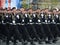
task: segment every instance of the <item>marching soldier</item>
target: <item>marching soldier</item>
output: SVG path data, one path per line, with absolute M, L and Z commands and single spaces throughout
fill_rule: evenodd
M 4 29 L 5 33 L 4 33 L 7 37 L 7 39 L 6 44 L 9 45 L 9 41 L 11 40 L 11 27 L 10 23 L 12 23 L 12 16 L 10 10 L 8 11 L 9 10 L 5 10 L 3 17 L 4 19 L 3 20 L 3 24 L 5 31 Z
M 23 16 L 24 16 L 24 23 L 28 23 L 29 21 L 29 16 L 27 12 L 28 11 L 23 11 L 25 12 Z
M 51 26 L 49 26 L 54 38 L 53 39 L 54 44 L 57 40 L 57 38 L 59 34 L 59 29 L 57 27 L 56 22 L 54 17 L 57 13 L 56 9 L 53 10 L 52 21 L 53 23 L 49 25 Z
M 36 11 L 38 22 L 39 24 L 41 22 L 40 17 L 41 16 L 39 16 L 41 11 L 39 7 Z
M 50 12 L 48 12 L 47 17 L 46 16 L 48 23 L 50 23 L 52 22 L 52 13 Z
M 36 12 L 37 11 L 33 11 L 32 15 L 32 19 L 33 23 L 37 23 L 38 22 L 38 18 Z
M 21 14 L 20 10 L 17 10 L 16 12 L 15 19 L 16 23 L 21 23 L 22 22 L 22 18 L 20 12 Z
M 4 38 L 1 36 L 3 35 L 2 32 L 2 26 L 3 28 L 2 23 L 3 17 L 2 19 L 3 13 L 2 11 L 1 13 L 2 10 L 0 8 L 0 38 L 0 39 Z
M 44 10 L 45 9 L 41 10 L 40 17 L 41 23 L 44 22 L 45 22 L 45 14 Z
M 12 33 L 14 38 L 14 44 L 16 44 L 16 40 L 18 39 L 22 41 L 22 36 L 18 29 L 18 27 L 17 23 L 21 23 L 16 20 L 17 19 L 19 19 L 19 15 L 17 16 L 16 13 L 16 8 L 13 8 L 12 12 L 13 10 L 13 16 L 12 27 L 12 32 L 16 32 L 14 33 Z M 18 17 L 16 18 L 15 16 L 16 16 Z

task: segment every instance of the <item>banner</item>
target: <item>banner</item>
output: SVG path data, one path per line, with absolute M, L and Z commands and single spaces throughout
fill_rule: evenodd
M 8 8 L 8 0 L 5 0 L 5 7 Z
M 21 8 L 22 6 L 22 0 L 0 0 L 0 7 L 7 8 L 10 6 L 10 8 L 16 7 L 17 8 Z
M 22 8 L 22 0 L 17 0 L 17 6 L 16 4 L 17 8 Z

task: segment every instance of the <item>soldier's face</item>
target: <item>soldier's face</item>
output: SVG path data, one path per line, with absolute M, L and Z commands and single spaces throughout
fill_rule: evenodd
M 45 11 L 46 13 L 49 12 L 49 9 L 46 9 Z
M 53 10 L 53 13 L 56 13 L 56 10 Z
M 28 12 L 31 13 L 33 12 L 31 8 Z
M 34 13 L 36 13 L 36 11 L 31 12 Z
M 24 11 L 26 9 L 22 8 L 21 7 L 20 11 Z
M 39 13 L 41 11 L 39 9 L 35 11 Z
M 16 9 L 13 9 L 13 12 L 16 12 Z
M 56 12 L 56 10 L 53 10 L 53 12 Z
M 20 13 L 22 11 L 18 10 L 17 9 L 16 13 Z
M 45 13 L 45 10 L 42 10 L 41 13 Z
M 5 13 L 7 13 L 7 10 L 4 10 Z
M 27 11 L 22 11 L 22 14 L 25 14 L 26 12 Z

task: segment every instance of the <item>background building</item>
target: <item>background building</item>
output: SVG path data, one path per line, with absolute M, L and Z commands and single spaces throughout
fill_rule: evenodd
M 0 7 L 4 7 L 3 8 L 7 7 L 8 9 L 8 7 L 13 8 L 13 7 L 20 8 L 22 7 L 27 8 L 31 8 L 35 9 L 39 8 L 43 9 L 44 8 L 57 8 L 55 7 L 60 8 L 60 0 L 0 0 Z
M 40 9 L 47 8 L 60 8 L 59 4 L 60 6 L 60 0 L 37 0 L 37 3 L 34 4 L 37 5 L 37 8 L 42 8 Z M 33 2 L 34 2 L 34 1 L 33 0 Z

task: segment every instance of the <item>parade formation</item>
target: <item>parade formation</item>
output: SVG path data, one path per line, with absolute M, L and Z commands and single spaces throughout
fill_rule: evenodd
M 6 8 L 4 9 L 1 8 L 0 11 L 0 39 L 2 40 L 7 39 L 5 40 L 7 45 L 9 45 L 9 41 L 11 41 L 15 44 L 14 45 L 18 42 L 15 41 L 18 40 L 23 43 L 26 41 L 29 42 L 31 42 L 32 45 L 34 41 L 36 41 L 40 43 L 41 45 L 42 42 L 49 43 L 56 43 L 57 40 L 58 42 L 58 37 L 60 37 L 60 10 L 55 9 L 51 9 L 53 10 L 47 8 L 43 9 L 37 8 L 39 9 L 34 10 L 30 8 L 28 9 L 23 9 L 25 8 L 16 9 L 14 6 L 13 8 L 9 10 L 9 9 Z

